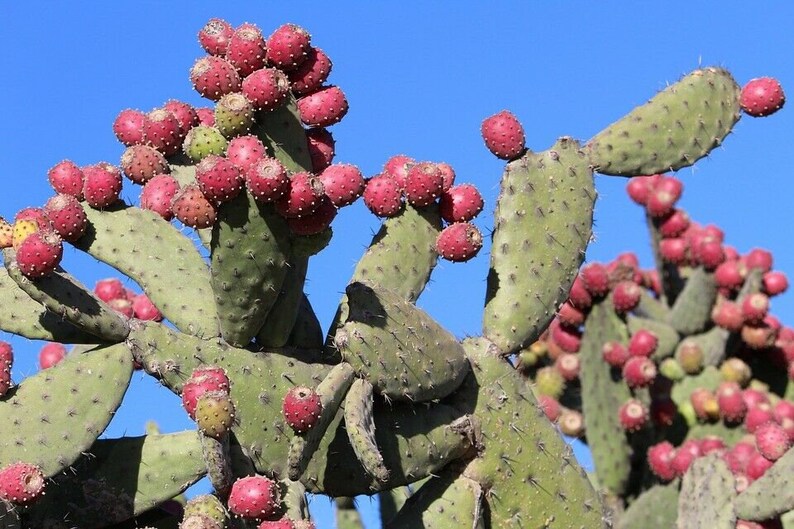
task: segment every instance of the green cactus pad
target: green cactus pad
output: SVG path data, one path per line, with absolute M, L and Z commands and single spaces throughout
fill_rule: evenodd
M 664 302 L 656 298 L 648 291 L 643 289 L 641 293 L 640 302 L 633 312 L 637 315 L 649 319 L 667 321 L 669 310 Z
M 376 444 L 374 419 L 373 414 L 373 399 L 374 393 L 373 386 L 368 382 L 362 379 L 357 379 L 352 383 L 345 400 L 344 411 L 345 425 L 350 443 L 357 458 L 368 473 L 380 482 L 388 482 L 389 472 L 383 463 L 383 458 Z
M 719 327 L 714 327 L 703 333 L 689 336 L 680 342 L 679 347 L 687 343 L 693 343 L 700 347 L 703 352 L 703 361 L 704 365 L 719 366 L 725 357 L 726 353 L 726 347 L 730 334 L 728 331 Z
M 301 349 L 320 349 L 323 347 L 324 335 L 322 327 L 313 309 L 310 301 L 306 295 L 304 294 L 299 305 L 294 324 L 286 345 Z
M 669 314 L 667 322 L 682 335 L 690 335 L 703 331 L 711 322 L 711 311 L 717 298 L 717 287 L 712 273 L 707 272 L 701 268 L 697 268 L 687 279 L 686 284 L 676 299 Z
M 459 386 L 469 369 L 469 365 L 462 348 L 456 339 L 423 311 L 399 295 L 387 290 L 375 289 L 360 283 L 352 283 L 346 290 L 349 306 L 347 318 L 336 334 L 335 342 L 345 361 L 351 364 L 358 375 L 372 383 L 376 391 L 389 399 L 421 402 L 445 397 Z
M 0 401 L 0 423 L 5 425 L 6 438 L 0 445 L 0 468 L 20 460 L 38 465 L 47 477 L 54 476 L 70 465 L 89 448 L 105 429 L 122 400 L 133 372 L 132 358 L 124 343 L 111 346 L 99 347 L 80 355 L 69 355 L 61 362 L 26 379 L 18 386 L 10 390 Z
M 479 455 L 468 463 L 463 474 L 479 483 L 486 492 L 491 529 L 503 529 L 522 527 L 546 527 L 550 529 L 566 529 L 572 527 L 605 528 L 603 507 L 587 476 L 578 464 L 571 449 L 548 420 L 534 397 L 529 386 L 493 343 L 481 338 L 464 340 L 464 345 L 472 366 L 472 372 L 455 395 L 454 405 L 473 415 L 482 433 L 478 437 Z
M 288 269 L 287 261 L 290 254 L 290 235 L 286 221 L 275 212 L 271 205 L 262 205 L 256 202 L 250 193 L 246 192 L 219 207 L 217 220 L 213 228 L 211 251 L 211 279 L 222 335 L 229 344 L 240 346 L 246 346 L 260 329 L 276 301 Z
M 405 504 L 395 517 L 385 525 L 385 529 L 411 529 L 419 527 L 427 529 L 445 529 L 449 528 L 474 529 L 485 526 L 484 515 L 484 492 L 482 487 L 475 481 L 458 474 L 446 473 L 441 476 L 432 479 L 423 485 Z
M 670 394 L 672 399 L 680 406 L 685 403 L 689 402 L 690 396 L 693 391 L 698 388 L 702 388 L 715 392 L 722 379 L 718 369 L 713 366 L 706 366 L 703 371 L 694 376 L 686 376 L 674 384 Z
M 100 529 L 126 520 L 178 495 L 203 476 L 205 470 L 201 456 L 201 446 L 196 432 L 181 433 L 98 440 L 91 448 L 90 452 L 76 463 L 73 472 L 67 472 L 55 478 L 55 483 L 48 485 L 47 494 L 25 515 L 30 527 L 47 527 L 48 521 L 68 521 L 70 527 L 85 529 Z
M 675 527 L 678 513 L 679 489 L 678 480 L 664 485 L 656 485 L 650 488 L 637 497 L 623 513 L 618 517 L 616 529 L 671 529 Z
M 736 498 L 736 513 L 740 519 L 753 520 L 764 520 L 776 517 L 788 511 L 794 510 L 794 448 L 790 448 L 779 460 Z
M 174 226 L 154 213 L 136 207 L 118 206 L 103 210 L 86 209 L 89 225 L 86 234 L 75 243 L 76 247 L 111 266 L 136 281 L 169 322 L 182 331 L 199 336 L 210 337 L 218 336 L 219 332 L 207 265 L 191 241 Z
M 410 496 L 412 495 L 411 490 L 407 487 L 397 487 L 378 494 L 379 513 L 382 525 L 384 526 L 395 517 L 397 513 L 402 507 Z
M 263 326 L 259 330 L 256 336 L 256 344 L 267 348 L 282 347 L 288 343 L 290 335 L 294 327 L 304 298 L 303 289 L 308 268 L 308 257 L 300 256 L 291 258 L 275 304 L 276 310 L 270 311 Z
M 0 304 L 4 309 L 0 314 L 0 330 L 25 337 L 32 340 L 41 340 L 64 343 L 78 343 L 95 344 L 99 339 L 94 335 L 79 329 L 48 310 L 41 304 L 29 296 L 9 275 L 5 267 L 0 267 Z
M 123 341 L 129 333 L 129 325 L 126 319 L 97 298 L 72 276 L 59 268 L 44 277 L 31 281 L 22 275 L 13 256 L 13 250 L 4 249 L 6 269 L 10 278 L 14 280 L 21 289 L 51 312 L 83 331 L 95 335 L 98 341 L 116 343 Z
M 582 396 L 582 409 L 586 426 L 588 444 L 591 449 L 596 472 L 600 483 L 606 490 L 619 495 L 626 491 L 631 470 L 631 449 L 627 440 L 625 430 L 621 425 L 617 411 L 632 395 L 625 381 L 619 377 L 613 377 L 611 367 L 602 358 L 602 347 L 605 342 L 614 340 L 626 344 L 628 340 L 628 333 L 625 325 L 607 302 L 599 302 L 592 307 L 582 339 L 580 349 L 580 376 Z
M 311 158 L 309 154 L 307 138 L 300 120 L 295 100 L 291 99 L 288 103 L 270 112 L 259 112 L 256 117 L 256 123 L 251 132 L 256 134 L 266 147 L 270 155 L 278 159 L 287 170 L 291 172 L 312 171 L 312 165 Z
M 658 362 L 672 355 L 678 344 L 680 337 L 676 330 L 662 321 L 634 316 L 629 314 L 627 318 L 628 329 L 632 335 L 643 329 L 653 332 L 656 336 L 658 340 L 658 344 L 652 358 Z
M 359 513 L 356 508 L 354 498 L 342 497 L 335 499 L 336 507 L 336 529 L 365 529 Z
M 211 437 L 199 432 L 203 458 L 205 465 L 208 478 L 214 490 L 221 494 L 225 495 L 229 490 L 234 480 L 231 466 L 228 436 L 225 435 L 218 438 Z
M 569 138 L 560 138 L 550 150 L 540 153 L 529 152 L 523 157 L 508 164 L 501 182 L 501 190 L 496 209 L 482 333 L 498 346 L 503 355 L 513 354 L 537 339 L 556 314 L 557 308 L 566 298 L 583 258 L 592 233 L 593 210 L 596 194 L 588 159 L 582 153 L 577 142 Z
M 645 104 L 637 108 L 593 137 L 585 147 L 588 152 L 595 170 L 603 174 L 624 176 L 651 175 L 690 166 L 722 143 L 740 117 L 739 97 L 740 89 L 730 74 L 724 69 L 711 67 L 696 70 L 659 93 Z
M 712 454 L 696 459 L 682 479 L 681 489 L 679 498 L 677 528 L 682 529 L 735 529 L 736 517 L 733 504 L 736 498 L 734 478 L 724 461 L 716 454 Z

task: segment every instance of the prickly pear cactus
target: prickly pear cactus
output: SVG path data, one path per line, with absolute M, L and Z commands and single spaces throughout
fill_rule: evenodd
M 52 341 L 38 372 L 14 385 L 10 378 L 13 350 L 0 341 L 0 417 L 9 432 L 0 450 L 0 527 L 97 528 L 120 527 L 315 527 L 305 505 L 308 492 L 336 498 L 339 527 L 362 527 L 352 497 L 379 494 L 384 528 L 576 528 L 702 526 L 776 517 L 793 508 L 791 493 L 792 388 L 773 362 L 794 363 L 794 334 L 768 315 L 768 298 L 786 288 L 765 254 L 732 255 L 714 230 L 699 229 L 673 208 L 682 188 L 674 177 L 647 175 L 689 166 L 721 144 L 741 115 L 739 86 L 724 68 L 699 68 L 585 142 L 563 136 L 539 153 L 526 149 L 522 124 L 508 111 L 484 120 L 482 131 L 486 147 L 507 162 L 496 203 L 481 336 L 459 340 L 416 304 L 440 257 L 457 263 L 476 257 L 484 240 L 474 221 L 484 206 L 476 187 L 456 184 L 451 166 L 396 156 L 386 161 L 382 175 L 366 179 L 354 165 L 333 163 L 334 140 L 327 128 L 341 121 L 350 108 L 343 90 L 327 83 L 332 63 L 303 28 L 286 23 L 266 38 L 257 26 L 212 19 L 198 34 L 206 53 L 189 71 L 193 87 L 216 106 L 197 109 L 175 99 L 148 113 L 124 109 L 112 129 L 125 148 L 120 165 L 59 163 L 47 175 L 57 195 L 42 208 L 27 208 L 0 224 L 4 266 L 0 271 L 0 330 L 30 339 Z M 658 263 L 653 273 L 627 258 L 606 267 L 581 267 L 594 224 L 595 172 L 629 177 L 634 199 L 646 206 Z M 366 207 L 385 222 L 359 261 L 328 330 L 323 330 L 304 288 L 312 256 L 334 249 L 333 219 L 361 196 Z M 99 437 L 120 405 L 135 369 L 177 394 L 197 430 L 112 439 Z M 110 266 L 139 286 L 137 294 L 113 278 L 88 287 L 62 267 L 63 243 Z M 586 437 L 595 459 L 595 475 L 586 475 L 560 433 Z M 206 475 L 214 492 L 184 501 L 183 491 Z M 119 197 L 123 184 L 141 186 L 139 203 L 124 203 Z M 666 509 L 649 520 L 638 506 Z M 693 490 L 720 512 L 704 512 Z M 79 344 L 67 355 L 59 344 Z

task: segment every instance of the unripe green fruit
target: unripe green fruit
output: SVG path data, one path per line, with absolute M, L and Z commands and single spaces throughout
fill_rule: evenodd
M 183 150 L 188 157 L 195 162 L 198 162 L 210 154 L 224 155 L 227 145 L 227 140 L 217 128 L 201 125 L 191 129 L 188 133 L 183 144 Z
M 232 425 L 235 414 L 235 410 L 234 405 L 227 393 L 222 391 L 212 391 L 206 393 L 199 398 L 195 412 L 196 422 L 200 430 L 206 435 L 216 438 L 223 436 L 229 429 Z

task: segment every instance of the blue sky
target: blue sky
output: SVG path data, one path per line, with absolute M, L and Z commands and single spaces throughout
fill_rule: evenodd
M 0 100 L 4 101 L 0 151 L 0 215 L 8 218 L 23 207 L 43 204 L 52 193 L 45 178 L 47 169 L 66 157 L 81 165 L 107 160 L 116 164 L 123 150 L 111 131 L 111 122 L 122 108 L 152 109 L 172 97 L 208 106 L 191 88 L 187 71 L 202 53 L 195 34 L 211 16 L 223 17 L 235 25 L 248 21 L 258 24 L 266 35 L 285 21 L 305 26 L 313 35 L 313 44 L 326 50 L 334 64 L 330 81 L 345 90 L 350 104 L 349 116 L 331 129 L 337 141 L 337 161 L 357 164 L 368 177 L 377 173 L 387 158 L 401 152 L 422 160 L 447 161 L 457 170 L 458 181 L 476 183 L 486 199 L 486 211 L 476 222 L 486 234 L 490 229 L 502 163 L 487 152 L 478 133 L 481 120 L 505 108 L 522 120 L 530 149 L 543 150 L 564 134 L 585 140 L 677 78 L 702 64 L 728 67 L 741 85 L 756 76 L 775 76 L 794 95 L 793 35 L 794 4 L 787 3 L 691 2 L 459 2 L 242 2 L 224 5 L 216 2 L 3 2 L 0 7 L 4 27 L 0 37 Z M 774 251 L 775 268 L 794 275 L 794 250 L 791 245 L 792 197 L 790 142 L 794 134 L 794 112 L 787 109 L 767 119 L 743 118 L 723 147 L 692 168 L 679 172 L 686 185 L 682 205 L 697 222 L 719 224 L 726 232 L 726 241 L 744 252 L 755 246 Z M 354 265 L 380 223 L 359 203 L 342 211 L 334 225 L 337 235 L 331 247 L 311 262 L 307 290 L 324 325 L 329 322 Z M 441 262 L 419 304 L 458 336 L 478 334 L 488 265 L 487 245 L 478 259 L 462 265 Z M 604 261 L 627 249 L 636 251 L 647 268 L 651 259 L 641 210 L 626 198 L 623 179 L 597 176 L 596 238 L 587 251 L 587 260 Z M 147 419 L 156 419 L 166 432 L 192 427 L 173 396 L 138 375 L 127 401 L 112 425 L 109 435 L 141 434 Z M 112 272 L 68 250 L 66 266 L 89 286 Z M 35 371 L 38 343 L 13 339 L 18 360 L 13 372 L 16 381 Z M 773 300 L 773 312 L 788 324 L 794 320 L 792 295 Z M 139 190 L 126 183 L 123 198 L 136 202 Z

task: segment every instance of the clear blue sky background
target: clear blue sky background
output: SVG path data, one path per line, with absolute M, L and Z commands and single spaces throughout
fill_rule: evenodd
M 337 161 L 357 164 L 368 175 L 375 175 L 389 156 L 402 152 L 422 160 L 448 161 L 458 172 L 458 181 L 475 183 L 486 197 L 486 213 L 476 222 L 487 233 L 503 164 L 487 152 L 478 133 L 482 119 L 504 108 L 513 111 L 525 125 L 528 147 L 542 151 L 564 134 L 585 140 L 677 78 L 702 64 L 730 68 L 740 85 L 757 76 L 776 76 L 794 98 L 794 25 L 794 4 L 787 2 L 588 2 L 235 2 L 116 2 L 0 2 L 0 55 L 2 118 L 0 133 L 0 215 L 10 218 L 22 207 L 43 204 L 52 193 L 46 181 L 46 169 L 67 157 L 82 165 L 105 160 L 117 163 L 123 150 L 110 129 L 115 115 L 126 106 L 149 110 L 172 98 L 207 105 L 191 88 L 187 71 L 202 53 L 195 36 L 209 17 L 222 16 L 236 25 L 246 21 L 258 24 L 266 35 L 282 23 L 293 22 L 306 27 L 335 63 L 330 81 L 346 91 L 351 106 L 348 116 L 332 129 L 337 141 Z M 696 221 L 721 225 L 729 242 L 743 252 L 757 245 L 774 251 L 776 268 L 794 276 L 794 252 L 790 228 L 792 218 L 791 141 L 794 136 L 794 108 L 765 119 L 743 118 L 723 147 L 694 168 L 680 171 L 686 189 L 682 204 Z M 328 324 L 353 267 L 380 222 L 359 203 L 339 214 L 333 245 L 310 264 L 308 291 L 323 324 Z M 488 263 L 486 246 L 478 259 L 464 265 L 440 264 L 419 303 L 458 336 L 478 334 Z M 625 180 L 597 176 L 596 240 L 588 248 L 587 259 L 604 261 L 627 249 L 637 251 L 644 266 L 652 265 L 642 213 L 624 194 Z M 164 432 L 192 428 L 177 399 L 142 375 L 137 375 L 125 403 L 108 432 L 110 436 L 142 434 L 146 419 L 158 420 Z M 68 250 L 65 265 L 89 286 L 113 272 Z M 12 338 L 18 360 L 13 372 L 16 381 L 36 371 L 37 343 Z M 773 310 L 785 323 L 794 321 L 793 295 L 773 301 Z M 321 527 L 331 527 L 326 503 L 313 502 Z M 139 189 L 126 182 L 123 198 L 137 202 Z M 368 528 L 377 527 L 368 513 Z

